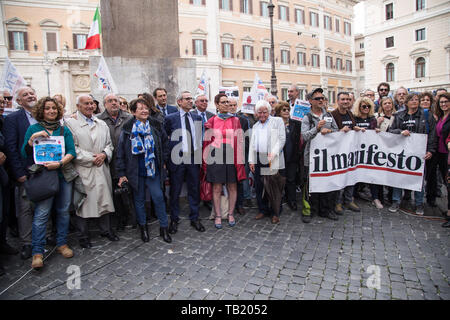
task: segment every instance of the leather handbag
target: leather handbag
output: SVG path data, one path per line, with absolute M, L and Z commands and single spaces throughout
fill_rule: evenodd
M 33 166 L 29 168 L 30 174 L 26 181 L 25 180 L 24 185 L 28 199 L 33 202 L 38 202 L 50 198 L 54 196 L 58 193 L 59 189 L 59 179 L 57 170 L 49 170 L 43 166 Z

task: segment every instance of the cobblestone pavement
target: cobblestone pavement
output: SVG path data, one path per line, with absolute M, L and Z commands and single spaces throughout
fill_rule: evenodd
M 92 237 L 94 248 L 87 250 L 79 247 L 73 234 L 69 238 L 69 243 L 75 250 L 75 257 L 66 260 L 55 251 L 47 257 L 44 269 L 39 272 L 30 269 L 31 259 L 23 262 L 19 256 L 3 257 L 7 274 L 0 278 L 0 293 L 24 275 L 22 279 L 0 296 L 0 299 L 184 299 L 194 300 L 239 299 L 334 299 L 338 300 L 347 299 L 450 299 L 450 287 L 449 230 L 441 227 L 441 221 L 434 221 L 401 213 L 390 213 L 386 208 L 379 211 L 365 202 L 360 202 L 362 213 L 347 212 L 337 221 L 314 217 L 310 224 L 303 224 L 299 212 L 291 212 L 286 205 L 280 223 L 274 226 L 269 219 L 255 220 L 256 209 L 248 210 L 246 215 L 237 217 L 237 225 L 231 229 L 226 222 L 222 230 L 216 230 L 212 221 L 206 220 L 209 214 L 203 207 L 201 214 L 207 232 L 199 233 L 191 227 L 188 220 L 182 220 L 177 234 L 173 236 L 173 244 L 168 244 L 160 240 L 158 223 L 154 222 L 150 225 L 150 232 L 153 237 L 148 244 L 142 243 L 138 230 L 127 229 L 119 234 L 121 241 L 112 243 L 97 235 Z M 70 265 L 79 266 L 81 271 L 81 289 L 68 290 L 67 280 L 71 273 L 66 273 Z M 372 288 L 376 285 L 377 273 L 380 281 L 378 289 Z M 12 239 L 11 243 L 17 245 L 17 239 Z

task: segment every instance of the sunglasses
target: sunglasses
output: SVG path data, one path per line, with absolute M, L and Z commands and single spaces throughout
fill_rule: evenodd
M 201 102 L 208 102 L 208 100 L 206 99 L 202 99 L 197 101 Z
M 379 91 L 390 91 L 387 89 L 379 89 Z
M 370 109 L 370 106 L 368 105 L 361 105 L 360 108 L 365 109 Z
M 12 101 L 13 97 L 11 96 L 4 96 L 4 99 L 10 101 Z
M 124 102 L 120 102 L 120 105 L 128 105 L 128 103 Z
M 282 109 L 283 113 L 285 111 L 290 111 L 290 109 L 288 108 L 284 108 Z
M 318 101 L 323 100 L 326 98 L 324 97 L 315 97 L 317 98 L 313 98 L 313 100 Z

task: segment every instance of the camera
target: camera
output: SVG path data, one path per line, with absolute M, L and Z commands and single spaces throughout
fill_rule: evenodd
M 119 187 L 114 190 L 114 194 L 117 195 L 128 194 L 130 191 L 130 187 L 128 183 L 129 182 L 123 182 L 120 187 Z

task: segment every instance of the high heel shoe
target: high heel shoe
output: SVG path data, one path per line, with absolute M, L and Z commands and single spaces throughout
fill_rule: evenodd
M 228 217 L 228 223 L 230 227 L 234 227 L 236 224 L 236 220 L 235 222 L 234 216 L 229 214 Z M 233 218 L 233 220 L 231 223 L 230 218 Z
M 222 217 L 218 216 L 215 218 L 215 227 L 218 229 L 222 229 L 221 218 Z M 220 222 L 221 223 L 216 223 L 217 221 L 218 218 Z

